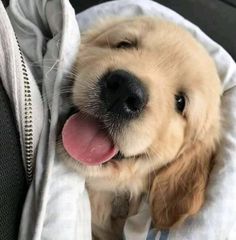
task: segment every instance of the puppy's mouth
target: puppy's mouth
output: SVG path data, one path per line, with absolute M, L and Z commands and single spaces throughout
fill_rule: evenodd
M 122 155 L 119 151 L 105 127 L 103 123 L 96 119 L 80 112 L 77 112 L 70 116 L 66 122 L 63 128 L 62 133 L 62 139 L 63 145 L 68 154 L 75 160 L 85 165 L 89 166 L 93 166 L 102 164 L 107 162 L 112 159 L 120 159 Z

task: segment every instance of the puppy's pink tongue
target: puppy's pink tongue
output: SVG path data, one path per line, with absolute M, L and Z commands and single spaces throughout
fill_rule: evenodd
M 64 147 L 67 152 L 72 158 L 81 162 L 87 165 L 97 165 L 109 161 L 112 157 L 116 155 L 118 151 L 115 147 L 111 139 L 107 134 L 102 128 L 100 123 L 95 120 L 95 119 L 83 116 L 81 113 L 76 113 L 69 118 L 66 122 L 63 128 L 62 133 L 62 139 Z

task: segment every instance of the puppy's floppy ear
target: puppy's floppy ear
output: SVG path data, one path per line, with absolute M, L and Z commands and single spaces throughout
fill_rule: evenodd
M 205 143 L 194 143 L 177 159 L 168 165 L 164 167 L 155 175 L 150 194 L 150 204 L 153 222 L 156 228 L 161 229 L 167 229 L 183 221 L 188 217 L 196 213 L 203 204 L 206 186 L 211 166 L 213 154 L 215 147 L 214 145 L 208 147 Z

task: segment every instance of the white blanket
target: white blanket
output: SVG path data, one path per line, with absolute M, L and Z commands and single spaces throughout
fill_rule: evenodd
M 42 240 L 47 239 L 68 240 L 91 240 L 90 210 L 88 198 L 83 179 L 76 173 L 65 167 L 55 153 L 56 128 L 58 121 L 58 116 L 62 116 L 65 107 L 62 103 L 63 99 L 59 97 L 60 85 L 66 83 L 66 74 L 74 60 L 79 44 L 79 30 L 73 10 L 67 0 L 12 0 L 8 11 L 12 24 L 33 75 L 31 80 L 43 84 L 44 106 L 43 127 L 34 124 L 35 132 L 41 131 L 41 135 L 36 136 L 38 144 L 35 173 L 35 177 L 29 191 L 23 212 L 19 240 Z M 200 29 L 174 12 L 158 4 L 148 0 L 121 0 L 102 4 L 77 15 L 80 31 L 85 31 L 94 22 L 101 18 L 111 15 L 133 16 L 142 14 L 162 17 L 175 22 L 190 31 L 197 40 L 203 44 L 215 61 L 224 90 L 222 101 L 222 113 L 224 126 L 223 137 L 216 159 L 216 164 L 211 175 L 205 205 L 198 215 L 188 221 L 179 230 L 154 234 L 156 239 L 183 240 L 219 240 L 223 239 L 236 240 L 236 125 L 236 113 L 235 109 L 236 103 L 236 65 L 227 52 L 203 33 Z M 143 240 L 147 237 L 150 219 L 148 211 L 141 212 L 127 221 L 125 228 L 125 240 Z M 6 88 L 15 91 L 9 78 L 4 84 Z M 8 31 L 13 39 L 13 30 L 8 26 Z M 18 119 L 19 127 L 22 119 Z M 141 207 L 147 209 L 145 204 Z M 37 108 L 33 111 L 37 114 Z M 143 224 L 142 219 L 146 219 Z

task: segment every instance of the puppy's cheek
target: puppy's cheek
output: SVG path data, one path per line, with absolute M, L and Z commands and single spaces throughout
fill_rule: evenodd
M 159 132 L 158 136 L 162 136 L 158 138 L 152 143 L 151 149 L 152 149 L 154 153 L 158 153 L 159 157 L 158 161 L 162 161 L 158 163 L 162 165 L 166 164 L 176 158 L 176 157 L 180 152 L 182 146 L 183 148 L 186 123 L 185 121 L 179 118 L 174 118 L 171 120 L 169 120 L 169 124 L 164 127 L 162 127 L 160 132 Z
M 148 135 L 130 134 L 130 137 L 127 137 L 128 134 L 125 134 L 125 136 L 120 135 L 122 136 L 117 137 L 117 145 L 121 152 L 126 156 L 131 156 L 140 154 L 146 151 L 147 148 L 151 145 L 152 141 L 152 140 Z
M 148 124 L 148 122 L 143 121 L 145 122 L 140 121 L 140 123 L 136 124 L 130 124 L 122 129 L 122 132 L 115 137 L 115 142 L 122 153 L 127 157 L 144 153 L 149 147 L 151 145 L 155 138 L 155 131 L 156 133 L 154 126 L 150 128 L 150 124 Z

